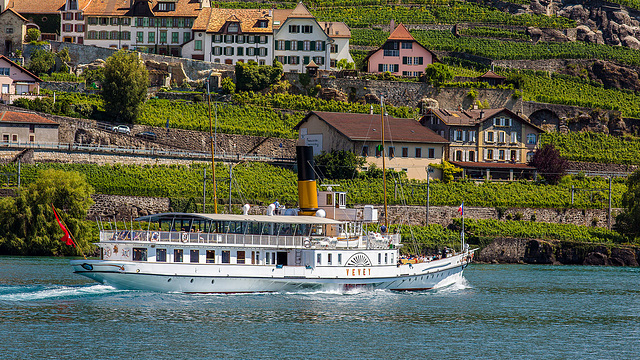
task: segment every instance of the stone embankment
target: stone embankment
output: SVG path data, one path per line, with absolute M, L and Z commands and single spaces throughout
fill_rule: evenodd
M 507 263 L 542 264 L 589 265 L 630 266 L 639 266 L 640 258 L 640 248 L 631 246 L 583 243 L 564 241 L 557 241 L 530 239 L 500 238 L 495 240 L 476 254 L 475 261 L 485 263 Z

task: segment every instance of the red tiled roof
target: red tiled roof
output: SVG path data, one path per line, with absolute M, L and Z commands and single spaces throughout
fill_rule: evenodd
M 93 0 L 84 10 L 84 16 L 106 16 L 110 15 L 115 16 L 123 16 L 130 11 L 130 0 Z
M 50 14 L 57 13 L 65 7 L 66 0 L 46 0 L 42 1 L 34 0 L 10 0 L 7 8 L 12 8 L 17 12 L 23 14 Z
M 470 162 L 450 161 L 450 163 L 459 167 L 466 168 L 489 168 L 512 169 L 529 170 L 533 170 L 537 168 L 533 167 L 526 164 L 506 163 L 478 162 Z
M 414 37 L 413 37 L 402 23 L 401 23 L 394 30 L 390 35 L 388 39 L 389 40 L 410 40 L 415 41 Z
M 177 16 L 184 17 L 197 17 L 200 11 L 200 2 L 197 0 L 175 0 L 175 11 L 158 11 L 158 0 L 150 0 L 151 4 L 151 8 L 153 12 L 155 17 L 173 17 Z
M 506 77 L 499 75 L 494 72 L 490 70 L 484 74 L 478 77 L 479 78 L 485 78 L 502 79 L 506 79 Z
M 225 24 L 229 21 L 239 21 L 241 33 L 272 33 L 272 20 L 269 16 L 269 9 L 234 9 L 212 8 L 203 8 L 194 22 L 192 30 L 197 31 L 205 31 L 211 33 L 217 33 L 222 31 Z M 257 27 L 258 20 L 267 20 L 267 27 Z
M 351 33 L 349 27 L 345 23 L 341 22 L 318 22 L 320 26 L 325 32 L 328 35 L 332 38 L 351 38 Z
M 32 124 L 55 125 L 59 125 L 59 124 L 51 120 L 45 118 L 39 115 L 30 113 L 23 112 L 7 111 L 2 111 L 0 114 L 0 123 L 15 123 Z
M 296 130 L 313 115 L 315 115 L 337 131 L 351 140 L 368 141 L 382 141 L 381 121 L 381 117 L 378 113 L 373 115 L 367 114 L 326 112 L 311 111 L 307 115 L 300 123 L 296 125 Z M 448 143 L 448 141 L 431 130 L 423 126 L 418 122 L 412 119 L 395 118 L 388 115 L 385 119 L 385 141 L 428 143 Z

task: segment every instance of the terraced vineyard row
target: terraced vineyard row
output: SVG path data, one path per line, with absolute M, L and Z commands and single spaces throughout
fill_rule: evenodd
M 622 138 L 600 133 L 584 132 L 573 132 L 565 134 L 552 132 L 543 134 L 540 139 L 541 144 L 552 144 L 560 151 L 561 155 L 569 160 L 604 163 L 627 164 L 640 165 L 640 139 L 636 138 Z
M 55 168 L 82 172 L 98 193 L 124 195 L 201 198 L 203 165 L 181 166 L 148 166 L 69 164 L 40 164 L 36 166 L 22 166 L 22 179 L 24 184 L 34 180 L 38 169 Z M 445 184 L 435 181 L 431 183 L 431 204 L 457 206 L 463 201 L 469 206 L 500 207 L 562 208 L 571 207 L 571 184 L 578 188 L 603 189 L 609 187 L 605 179 L 595 178 L 576 179 L 565 178 L 557 187 L 529 182 L 487 183 L 458 182 Z M 241 201 L 256 204 L 272 202 L 276 198 L 289 206 L 297 203 L 296 175 L 292 171 L 264 164 L 248 163 L 234 167 L 234 178 L 237 184 L 232 187 L 233 197 Z M 382 204 L 382 179 L 355 179 L 351 180 L 330 180 L 341 185 L 340 189 L 349 192 L 348 200 L 350 204 Z M 425 205 L 427 187 L 424 181 L 397 180 L 404 185 L 395 189 L 392 180 L 388 185 L 388 200 L 390 204 Z M 608 195 L 605 191 L 595 192 L 577 191 L 573 207 L 584 208 L 606 208 Z M 621 196 L 627 190 L 623 180 L 616 180 L 613 185 L 613 207 L 621 206 Z M 228 182 L 221 180 L 218 187 L 218 197 L 225 200 L 228 195 Z M 228 168 L 221 167 L 215 169 L 219 179 L 228 178 Z M 0 172 L 17 172 L 16 165 L 1 165 Z

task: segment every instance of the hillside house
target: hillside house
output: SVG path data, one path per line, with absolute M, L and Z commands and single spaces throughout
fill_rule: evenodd
M 489 177 L 511 179 L 515 176 L 528 176 L 534 169 L 526 165 L 533 155 L 538 143 L 540 134 L 545 131 L 520 116 L 505 108 L 498 109 L 466 110 L 427 109 L 420 122 L 449 141 L 449 149 L 445 159 L 465 169 L 465 174 L 474 177 Z
M 0 95 L 3 102 L 10 105 L 15 99 L 23 97 L 30 98 L 39 96 L 39 85 L 42 80 L 24 68 L 3 55 L 0 55 Z
M 22 16 L 27 19 L 26 29 L 35 28 L 41 30 L 41 39 L 55 41 L 59 39 L 61 24 L 61 11 L 63 10 L 67 0 L 45 0 L 41 1 L 35 0 L 0 0 L 1 12 L 7 9 L 11 9 Z
M 394 75 L 416 77 L 424 73 L 425 68 L 429 65 L 437 61 L 436 55 L 424 47 L 416 41 L 403 24 L 401 24 L 392 31 L 386 42 L 378 49 L 368 54 L 364 61 L 367 63 L 367 71 L 371 73 L 381 73 L 388 72 Z
M 15 57 L 15 50 L 22 50 L 22 46 L 26 33 L 26 27 L 27 19 L 25 18 L 14 10 L 10 8 L 0 13 L 0 54 L 10 57 Z
M 14 144 L 35 143 L 58 144 L 58 132 L 59 124 L 53 121 L 32 113 L 9 111 L 0 111 L 0 144 L 9 145 Z
M 398 171 L 405 171 L 408 178 L 421 179 L 426 179 L 426 169 L 428 165 L 441 162 L 449 141 L 412 119 L 404 119 L 385 116 L 385 142 L 384 149 L 379 148 L 382 144 L 382 119 L 380 114 L 360 114 L 310 111 L 306 116 L 296 127 L 299 132 L 300 140 L 308 146 L 314 146 L 314 155 L 335 150 L 341 150 L 350 151 L 358 155 L 365 157 L 367 164 L 375 164 L 378 168 L 382 168 L 382 155 L 386 156 L 386 168 Z

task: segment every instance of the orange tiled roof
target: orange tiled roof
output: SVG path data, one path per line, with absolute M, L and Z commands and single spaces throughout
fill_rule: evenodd
M 59 124 L 51 120 L 45 118 L 39 115 L 30 113 L 23 112 L 7 111 L 2 111 L 0 114 L 0 123 L 15 123 L 34 124 L 55 125 L 59 125 Z
M 175 0 L 175 11 L 158 11 L 158 3 L 162 1 L 154 0 L 150 0 L 151 9 L 156 17 L 197 17 L 200 11 L 200 2 L 197 0 Z
M 11 8 L 17 12 L 21 14 L 47 14 L 56 13 L 61 10 L 65 7 L 66 0 L 46 0 L 42 1 L 34 0 L 10 0 L 7 8 Z
M 6 8 L 2 13 L 9 11 L 10 12 L 17 16 L 22 20 L 24 21 L 28 21 L 27 19 L 13 9 L 11 8 Z
M 293 9 L 273 9 L 273 22 L 278 25 L 274 25 L 274 29 L 278 29 L 289 17 L 294 18 L 309 18 L 313 19 L 315 18 L 301 2 Z
M 130 10 L 130 0 L 92 0 L 89 4 L 84 10 L 84 16 L 123 16 L 127 14 Z
M 415 41 L 414 37 L 412 36 L 403 24 L 399 24 L 397 28 L 391 33 L 388 39 L 389 40 L 411 40 Z
M 483 109 L 463 110 L 455 111 L 457 110 L 437 109 L 429 109 L 429 112 L 435 115 L 447 125 L 462 126 L 472 126 L 490 119 L 503 112 L 507 115 L 515 119 L 517 119 L 538 130 L 544 132 L 544 130 L 508 109 L 506 108 L 496 108 L 492 109 Z
M 193 31 L 205 31 L 211 33 L 217 33 L 222 31 L 225 24 L 229 21 L 240 21 L 240 31 L 243 33 L 270 33 L 273 31 L 272 24 L 272 19 L 269 15 L 269 9 L 232 9 L 210 8 L 203 8 L 192 26 Z M 261 28 L 256 26 L 258 20 L 267 20 L 267 27 Z

